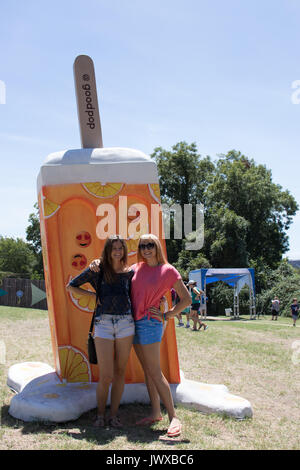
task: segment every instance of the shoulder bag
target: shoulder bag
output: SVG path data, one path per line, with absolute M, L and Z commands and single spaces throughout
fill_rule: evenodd
M 97 364 L 97 357 L 94 339 L 92 332 L 93 330 L 95 317 L 98 304 L 98 294 L 100 286 L 101 286 L 103 274 L 101 269 L 97 280 L 96 299 L 96 303 L 89 331 L 87 345 L 89 362 L 92 364 Z

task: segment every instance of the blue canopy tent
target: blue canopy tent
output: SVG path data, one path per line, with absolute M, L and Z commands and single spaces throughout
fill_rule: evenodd
M 254 268 L 219 268 L 217 269 L 211 268 L 209 269 L 201 269 L 190 271 L 189 276 L 189 280 L 193 279 L 197 282 L 197 286 L 201 288 L 205 293 L 203 300 L 206 308 L 206 285 L 218 281 L 222 281 L 235 288 L 234 291 L 233 314 L 234 318 L 239 318 L 239 295 L 240 291 L 245 285 L 249 285 L 250 319 L 256 318 L 255 297 L 255 287 Z

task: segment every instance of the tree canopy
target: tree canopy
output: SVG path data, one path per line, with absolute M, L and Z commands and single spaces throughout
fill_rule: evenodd
M 26 242 L 20 238 L 15 239 L 10 237 L 4 237 L 0 236 L 0 271 L 15 274 L 16 276 L 21 275 L 31 275 L 35 262 L 35 257 L 32 251 Z
M 288 190 L 283 190 L 281 186 L 273 182 L 271 170 L 235 150 L 230 151 L 225 155 L 221 155 L 214 163 L 209 156 L 203 157 L 199 154 L 195 143 L 178 142 L 169 152 L 160 147 L 155 149 L 152 156 L 157 162 L 162 201 L 171 204 L 203 204 L 205 217 L 205 238 L 202 256 L 214 267 L 248 267 L 258 259 L 271 268 L 276 268 L 281 260 L 283 255 L 288 249 L 288 237 L 287 232 L 298 209 L 298 205 Z M 167 247 L 171 249 L 171 263 L 178 258 L 178 253 L 184 248 L 184 244 L 174 243 L 173 239 L 167 242 Z

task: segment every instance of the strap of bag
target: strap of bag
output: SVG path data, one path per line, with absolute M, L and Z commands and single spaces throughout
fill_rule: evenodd
M 96 303 L 93 315 L 90 326 L 89 333 L 92 333 L 93 328 L 94 324 L 94 321 L 98 304 L 99 297 L 98 296 L 99 289 L 101 285 L 103 277 L 103 272 L 101 267 L 100 270 L 99 274 L 97 278 L 96 293 Z
M 94 311 L 90 326 L 89 333 L 92 333 L 93 328 L 94 324 L 95 315 L 96 311 Z

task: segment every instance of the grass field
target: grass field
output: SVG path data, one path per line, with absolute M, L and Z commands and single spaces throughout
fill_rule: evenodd
M 47 312 L 31 309 L 21 309 L 9 307 L 0 307 L 0 338 L 6 345 L 6 364 L 0 364 L 0 388 L 1 410 L 0 449 L 50 449 L 144 450 L 249 449 L 299 449 L 300 392 L 300 352 L 292 348 L 293 342 L 300 339 L 300 321 L 296 328 L 292 327 L 292 319 L 280 317 L 276 323 L 267 317 L 252 321 L 208 321 L 209 330 L 194 332 L 184 328 L 176 328 L 180 365 L 186 378 L 206 383 L 227 385 L 229 392 L 249 400 L 253 408 L 253 418 L 240 421 L 220 415 L 205 415 L 182 406 L 177 407 L 178 414 L 184 425 L 182 440 L 175 442 L 164 442 L 158 439 L 166 431 L 168 420 L 163 409 L 164 420 L 150 428 L 136 428 L 135 421 L 149 413 L 149 407 L 140 405 L 120 406 L 120 416 L 124 426 L 121 430 L 95 429 L 90 425 L 96 410 L 86 413 L 76 421 L 59 424 L 26 423 L 12 418 L 7 411 L 13 394 L 6 385 L 8 367 L 16 363 L 27 361 L 41 361 L 53 365 Z

